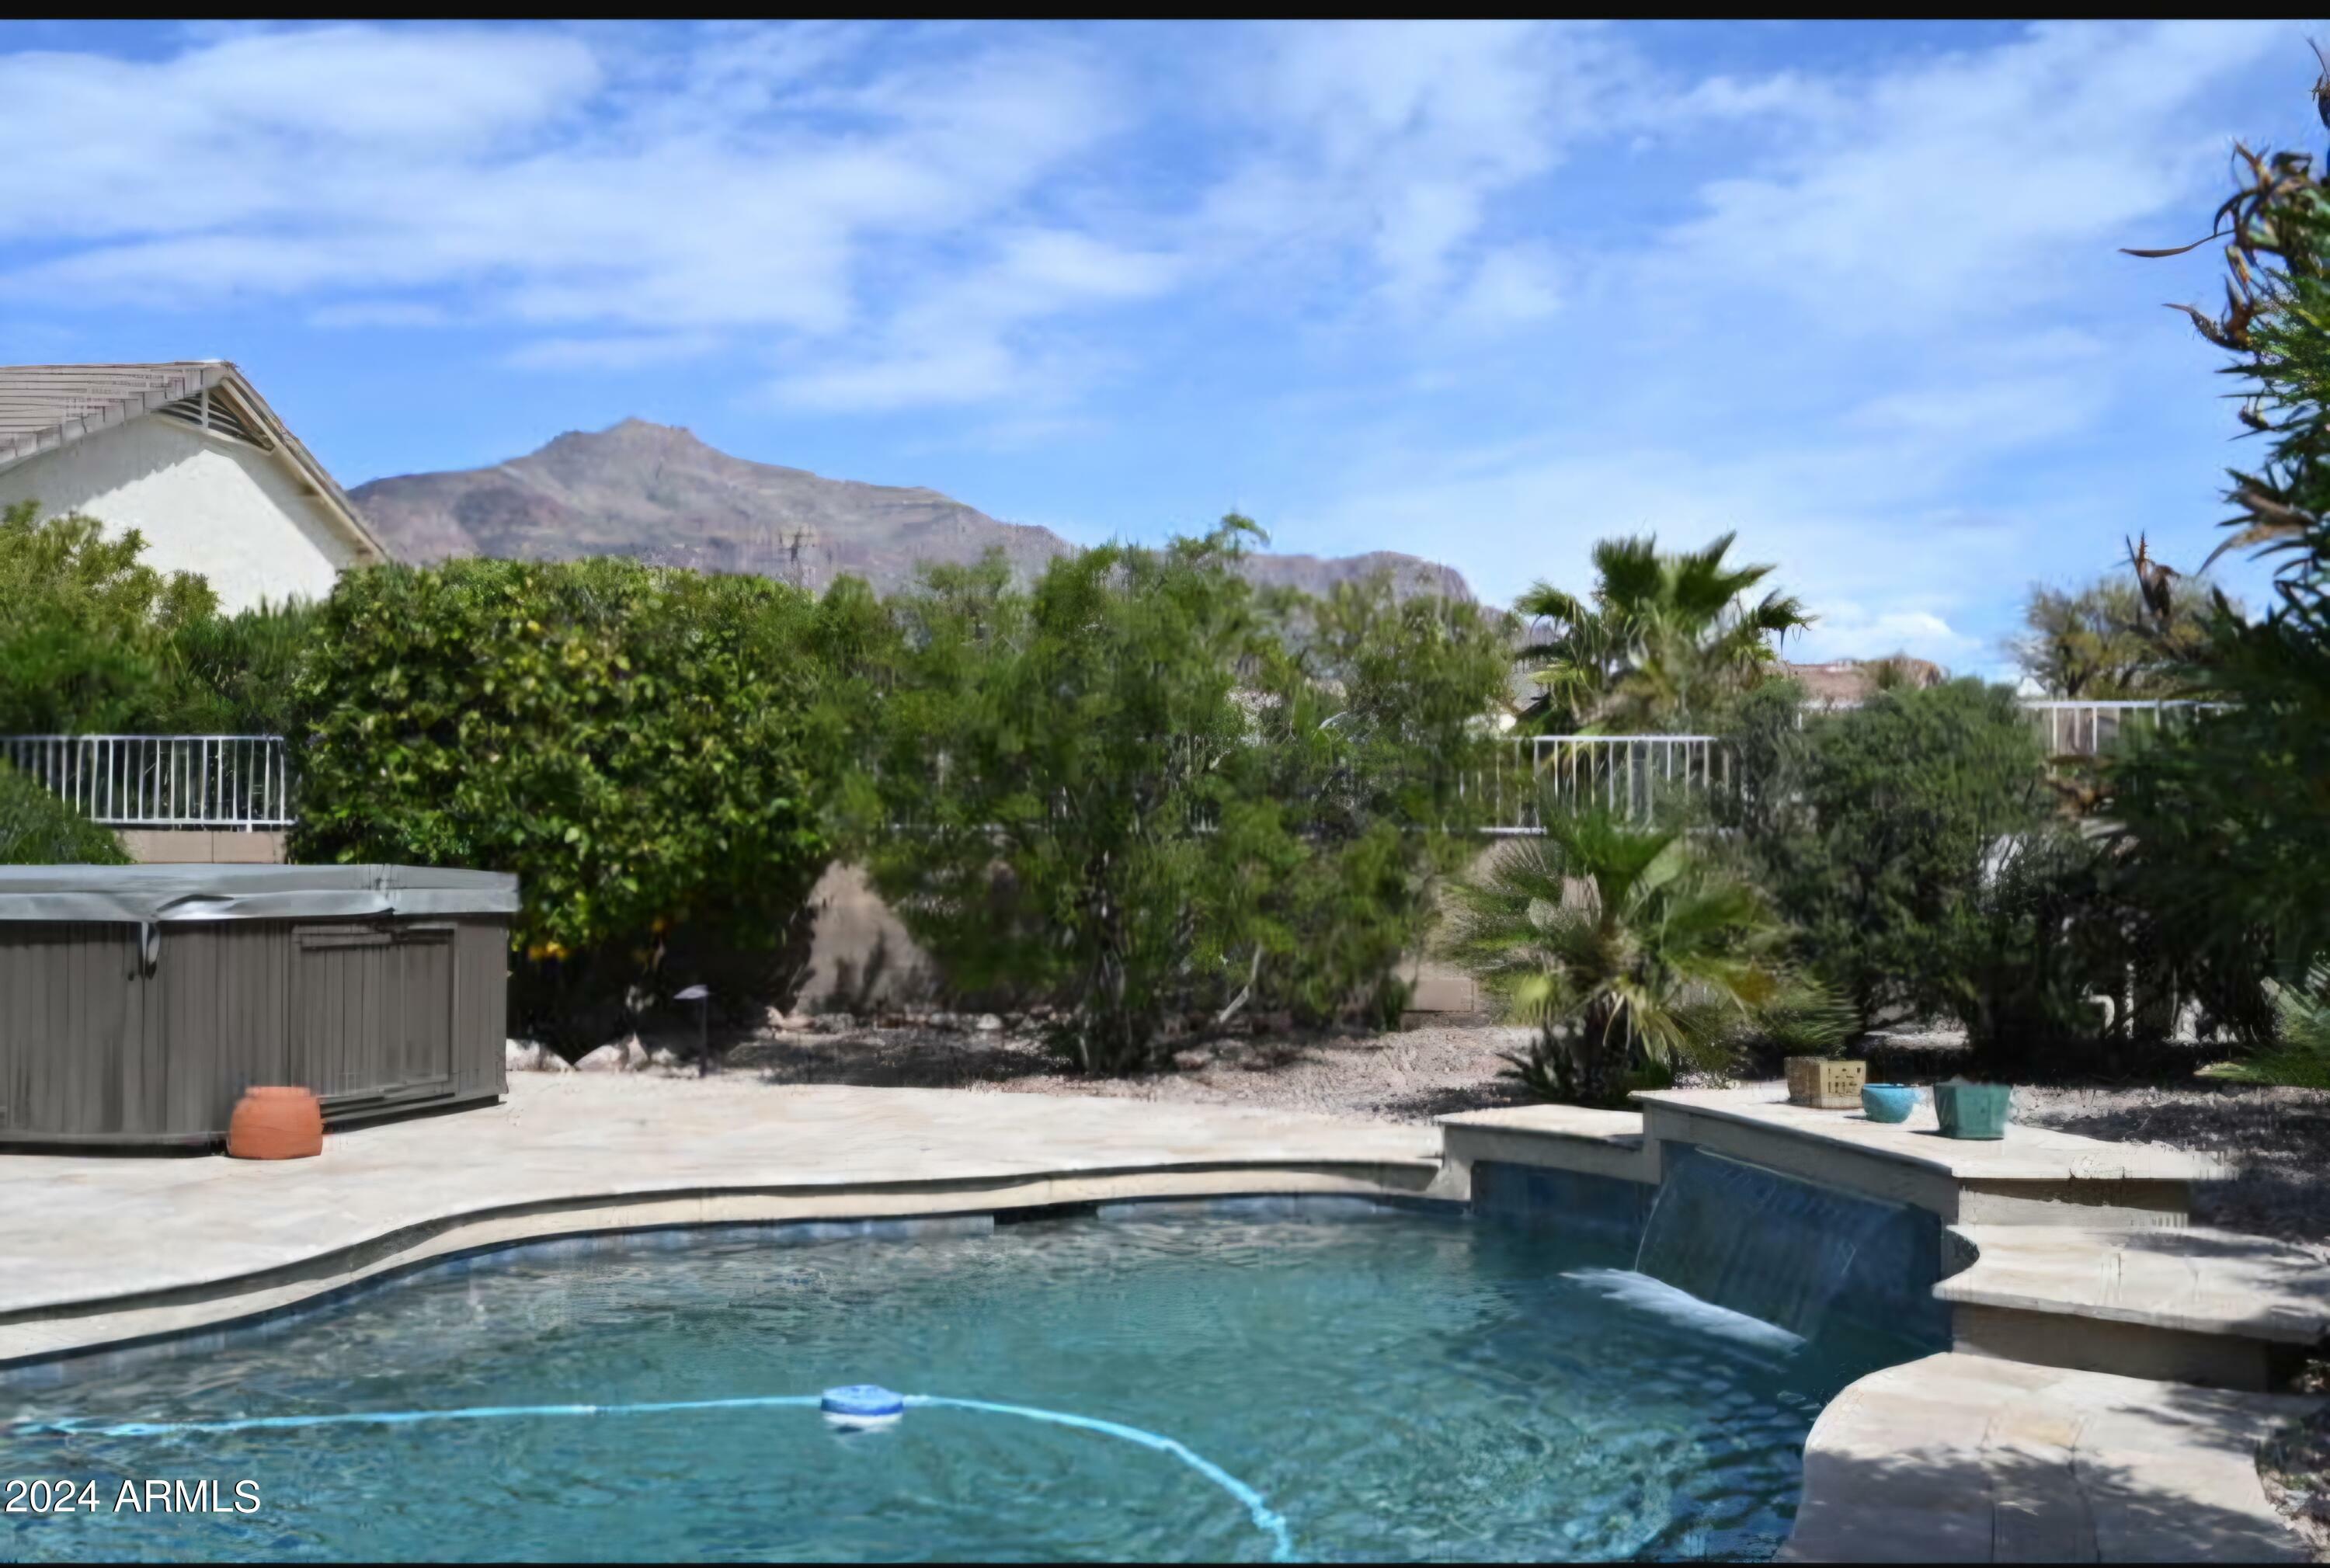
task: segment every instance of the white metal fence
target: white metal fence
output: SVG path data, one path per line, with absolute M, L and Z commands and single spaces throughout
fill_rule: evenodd
M 2111 754 L 2126 738 L 2174 723 L 2196 712 L 2218 704 L 2171 700 L 2090 701 L 2059 699 L 2022 699 L 2022 705 L 2040 732 L 2049 758 L 2087 758 Z
M 0 735 L 0 758 L 97 822 L 116 827 L 275 829 L 291 827 L 295 817 L 294 781 L 284 739 L 276 736 Z M 1731 753 L 1719 737 L 1695 734 L 1517 736 L 1500 741 L 1493 761 L 1466 783 L 1492 835 L 1539 833 L 1541 789 L 1568 808 L 1597 806 L 1638 819 L 1648 817 L 1662 792 L 1730 789 L 1734 782 Z M 2164 701 L 2107 702 L 2025 700 L 2050 758 L 2107 755 L 2133 732 L 2167 723 L 2206 704 Z
M 281 829 L 293 824 L 292 777 L 284 738 L 271 736 L 188 735 L 0 735 L 0 759 L 102 826 L 134 828 Z
M 1673 790 L 1698 792 L 1731 788 L 1732 762 L 1729 749 L 1714 735 L 1655 735 L 1519 736 L 1501 741 L 1495 759 L 1475 784 L 1485 832 L 1497 835 L 1541 833 L 1540 806 L 1547 798 L 1570 809 L 1596 807 L 1636 820 L 1648 819 L 1660 795 Z

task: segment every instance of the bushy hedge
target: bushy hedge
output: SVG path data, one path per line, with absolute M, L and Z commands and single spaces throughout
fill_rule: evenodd
M 1217 534 L 1156 551 L 1112 546 L 1055 561 L 1031 590 L 1014 586 L 999 557 L 976 568 L 931 571 L 924 590 L 894 605 L 897 667 L 867 797 L 873 882 L 958 988 L 1049 1004 L 1054 1045 L 1085 1070 L 1124 1071 L 1152 1064 L 1177 1032 L 1278 1009 L 1315 1023 L 1356 1011 L 1382 1018 L 1401 1006 L 1395 964 L 1430 918 L 1430 882 L 1463 854 L 1461 777 L 1475 754 L 1474 729 L 1503 681 L 1507 660 L 1495 620 L 1470 605 L 1396 600 L 1382 583 L 1348 590 L 1325 602 L 1255 590 L 1235 568 L 1249 524 L 1233 517 Z
M 312 613 L 304 607 L 262 607 L 223 616 L 207 581 L 194 573 L 162 571 L 144 562 L 145 542 L 134 529 L 109 536 L 97 520 L 79 514 L 37 520 L 38 504 L 27 500 L 0 512 L 0 733 L 280 733 Z
M 2009 690 L 1963 679 L 1927 689 L 1880 691 L 1855 710 L 1801 716 L 1794 687 L 1776 683 L 1749 701 L 1739 741 L 1742 789 L 1718 801 L 1718 813 L 1740 834 L 1752 871 L 1798 931 L 1799 950 L 1810 968 L 1848 1001 L 1865 1025 L 1892 1014 L 1955 1014 L 1968 1005 L 1965 966 L 1984 935 L 1987 876 L 1999 867 L 2002 846 L 2045 825 L 2051 810 L 2041 746 Z
M 114 833 L 79 814 L 72 808 L 5 764 L 0 762 L 0 864 L 118 864 L 129 863 Z
M 303 738 L 301 818 L 291 846 L 299 860 L 398 862 L 508 870 L 522 878 L 514 1009 L 521 1025 L 585 1044 L 606 1027 L 606 1010 L 702 978 L 665 961 L 673 950 L 734 951 L 771 959 L 800 935 L 804 900 L 832 854 L 824 812 L 837 765 L 818 652 L 819 609 L 806 594 L 756 577 L 711 577 L 608 559 L 564 563 L 465 560 L 431 569 L 380 568 L 345 576 L 322 610 L 296 689 L 294 724 Z

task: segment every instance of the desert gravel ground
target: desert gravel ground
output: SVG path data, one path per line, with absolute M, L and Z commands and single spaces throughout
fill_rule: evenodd
M 1084 1094 L 1202 1103 L 1255 1105 L 1397 1122 L 1425 1122 L 1446 1112 L 1524 1102 L 1517 1086 L 1499 1077 L 1501 1052 L 1523 1049 L 1530 1033 L 1524 1029 L 1434 1025 L 1376 1035 L 1256 1036 L 1221 1039 L 1182 1049 L 1170 1070 L 1122 1077 L 1094 1077 L 1066 1072 L 1032 1035 L 1002 1030 L 863 1027 L 835 1033 L 769 1032 L 728 1053 L 729 1068 L 752 1067 L 775 1082 L 957 1088 L 976 1091 Z
M 971 1091 L 1103 1095 L 1189 1102 L 1247 1104 L 1382 1120 L 1421 1123 L 1448 1112 L 1524 1103 L 1527 1096 L 1501 1072 L 1501 1053 L 1524 1049 L 1529 1030 L 1480 1025 L 1430 1025 L 1386 1034 L 1247 1036 L 1208 1042 L 1181 1050 L 1170 1070 L 1123 1077 L 1088 1077 L 1065 1072 L 1032 1035 L 1003 1028 L 977 1029 L 965 1018 L 953 1026 L 861 1026 L 810 1031 L 770 1029 L 728 1052 L 727 1071 L 755 1070 L 772 1082 L 961 1088 Z M 2237 1176 L 2198 1195 L 2197 1222 L 2282 1237 L 2307 1245 L 2330 1263 L 2330 1092 L 2191 1082 L 2167 1086 L 2019 1086 L 2015 1115 L 2022 1119 L 2108 1140 L 2152 1143 L 2215 1152 L 2232 1161 Z M 1946 1043 L 1917 1053 L 1918 1080 L 1948 1075 L 1951 1052 Z

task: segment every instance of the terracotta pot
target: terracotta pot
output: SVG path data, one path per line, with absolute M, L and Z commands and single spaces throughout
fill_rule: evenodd
M 321 1153 L 324 1129 L 319 1100 L 312 1091 L 300 1087 L 259 1086 L 247 1091 L 232 1111 L 227 1139 L 227 1154 L 238 1158 L 277 1159 L 313 1157 Z

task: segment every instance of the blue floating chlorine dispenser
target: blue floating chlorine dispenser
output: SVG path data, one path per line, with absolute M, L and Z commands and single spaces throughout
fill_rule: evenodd
M 905 1407 L 904 1396 L 879 1385 L 866 1384 L 842 1386 L 826 1390 L 819 1398 L 819 1408 L 829 1424 L 844 1431 L 871 1430 L 893 1425 L 900 1419 Z

